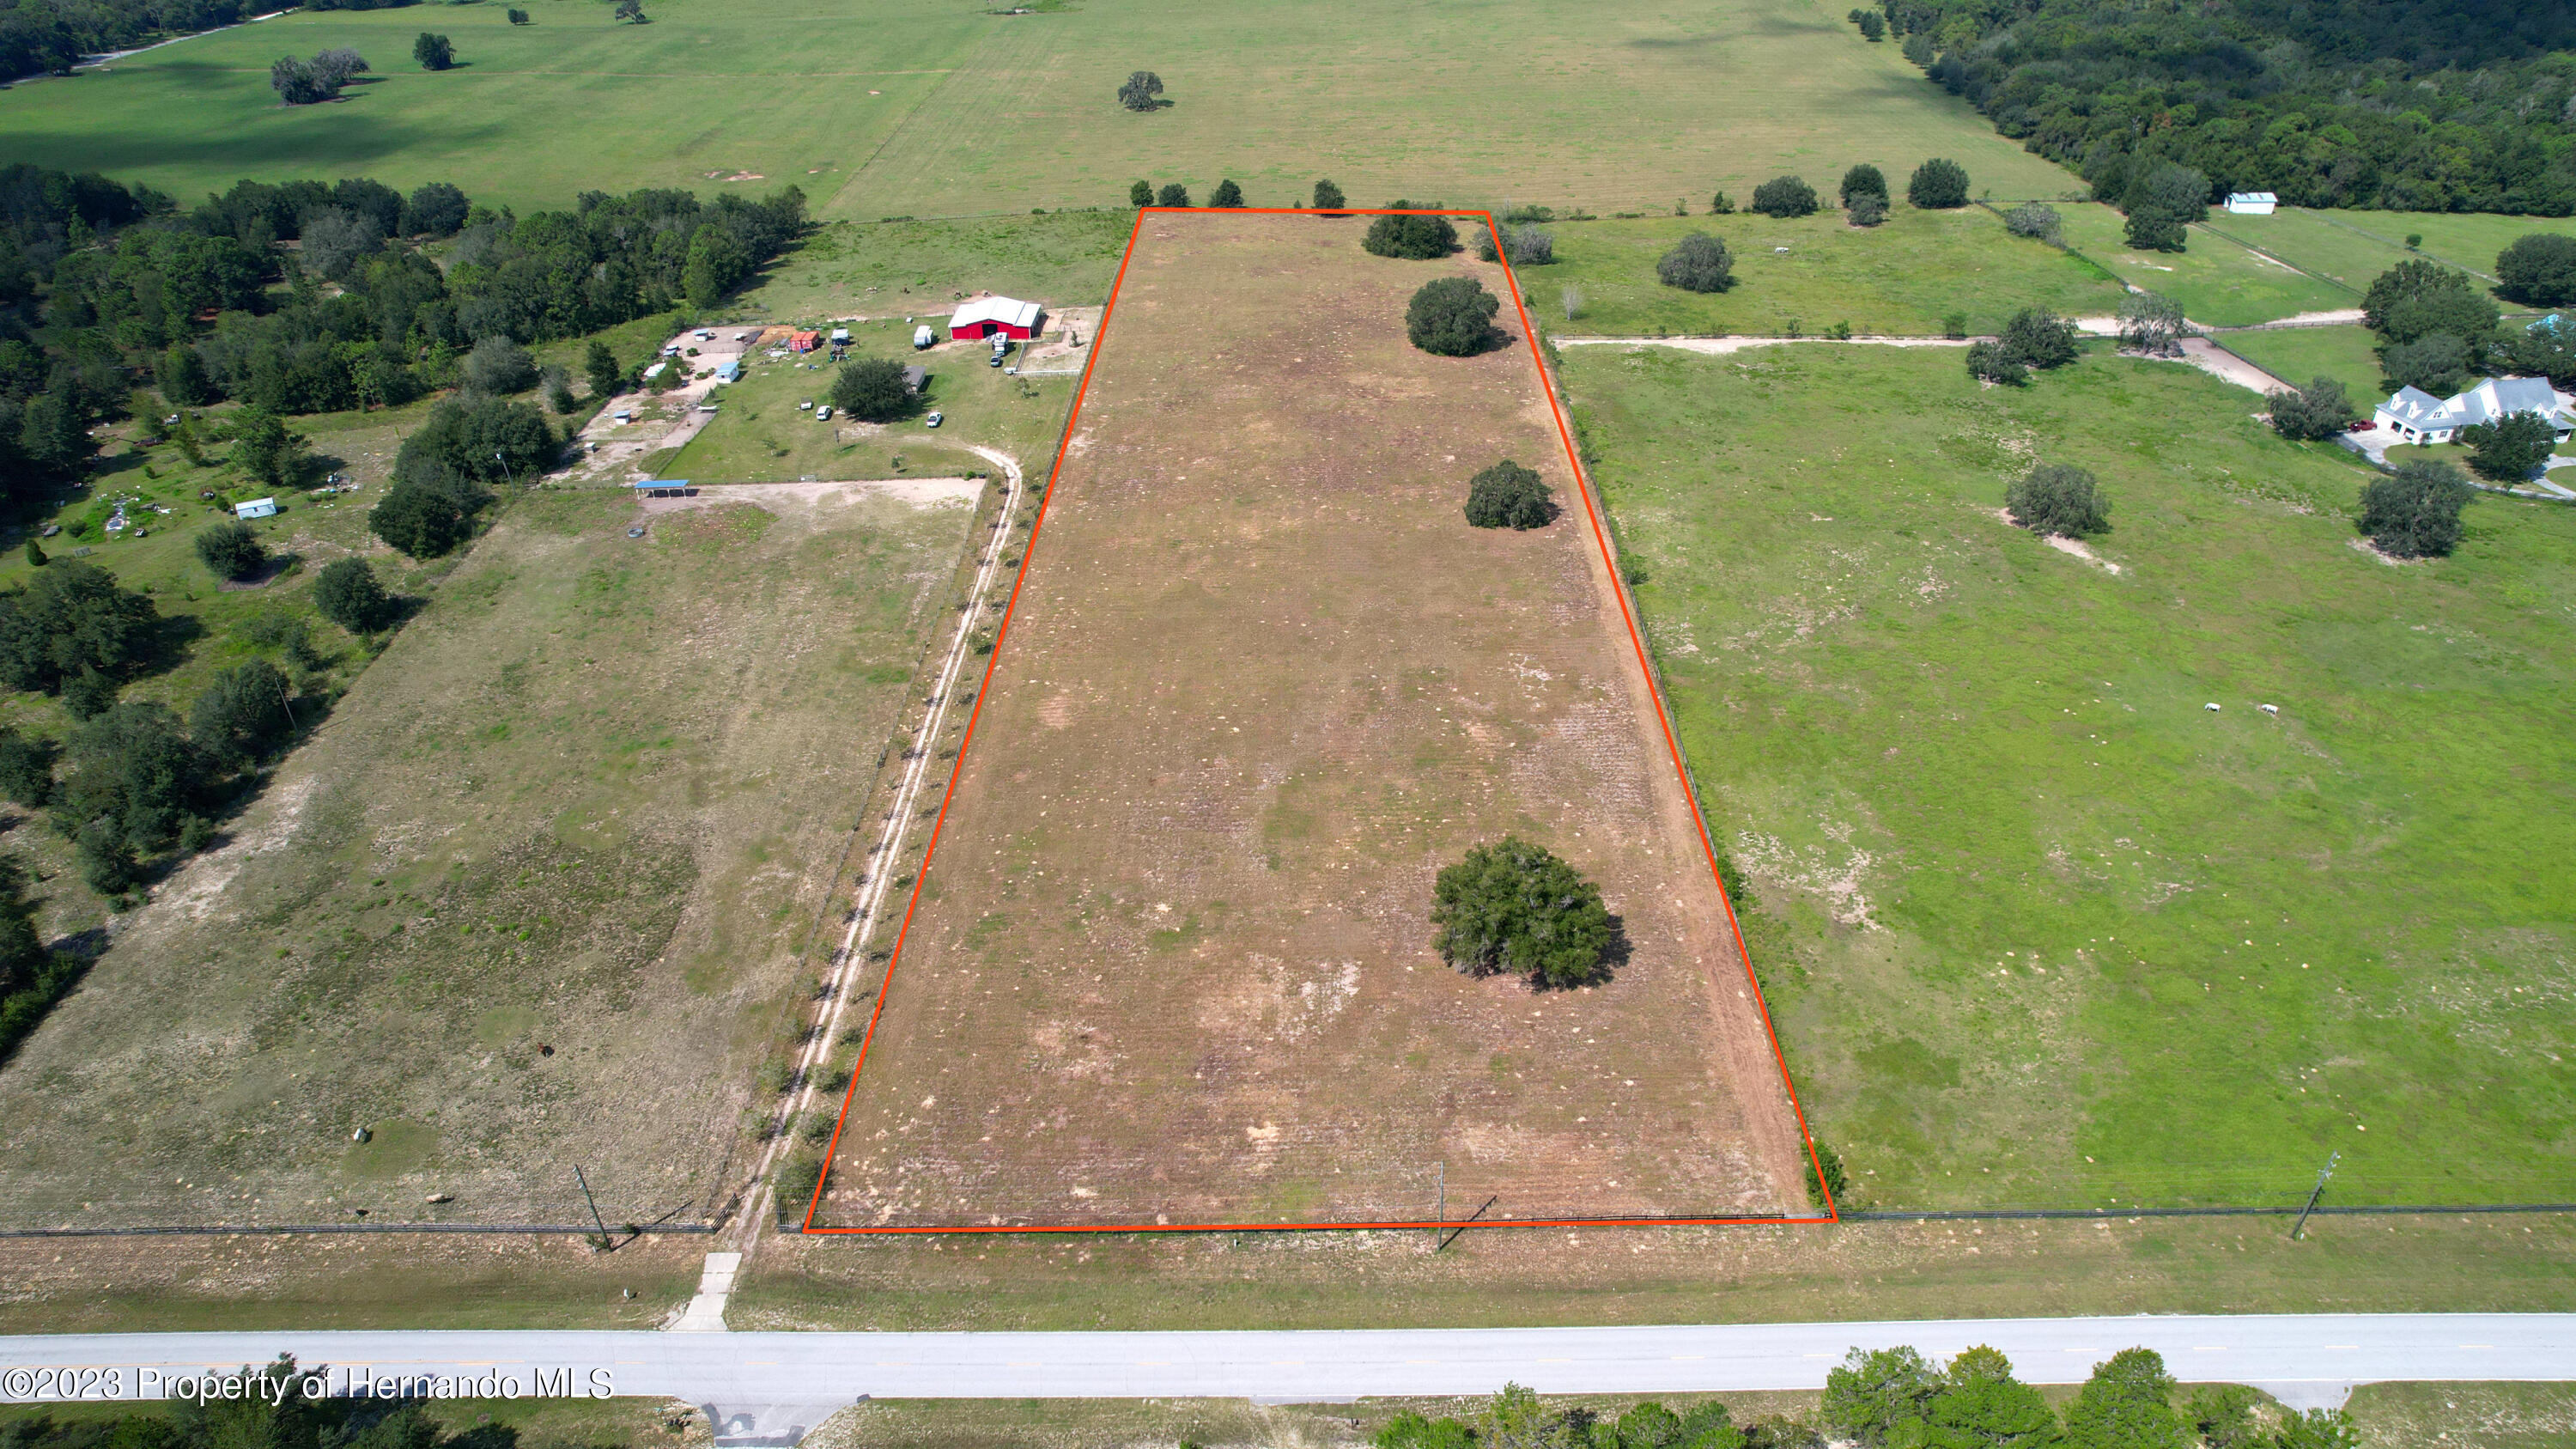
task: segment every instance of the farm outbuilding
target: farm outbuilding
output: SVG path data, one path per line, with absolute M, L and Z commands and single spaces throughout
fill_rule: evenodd
M 1042 319 L 1042 309 L 1039 303 L 996 296 L 979 299 L 962 304 L 953 314 L 949 327 L 952 340 L 968 340 L 1001 337 L 1024 340 L 1038 335 Z
M 246 520 L 274 516 L 279 510 L 274 497 L 244 501 L 235 505 L 234 510 L 238 518 Z
M 2244 193 L 2231 193 L 2226 199 L 2225 208 L 2229 213 L 2251 215 L 2271 215 L 2276 211 L 2277 194 L 2269 192 L 2248 192 Z

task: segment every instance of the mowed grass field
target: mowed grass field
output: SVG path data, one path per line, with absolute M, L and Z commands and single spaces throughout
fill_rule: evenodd
M 2242 393 L 2184 367 L 2095 356 L 2020 390 L 1979 390 L 1951 356 L 1856 348 L 1764 348 L 1727 358 L 1586 347 L 1561 363 L 1632 559 L 1652 575 L 1639 597 L 1713 821 L 1760 883 L 1767 922 L 1752 943 L 1813 1124 L 1845 1156 L 1861 1206 L 2153 1205 L 2288 1201 L 2339 1151 L 2334 1200 L 2385 1203 L 2555 1200 L 2569 1178 L 2576 1089 L 2571 883 L 2550 848 L 2575 819 L 2565 617 L 2576 604 L 2576 515 L 2547 505 L 2481 500 L 2455 558 L 2396 568 L 2354 548 L 2350 513 L 2363 472 L 2335 450 L 2284 444 L 2247 417 Z M 2095 469 L 2114 501 L 2114 531 L 2093 546 L 2114 575 L 1998 519 L 2006 481 L 2043 459 Z
M 1787 221 L 1749 213 L 1547 224 L 1557 259 L 1549 265 L 1516 267 L 1536 324 L 1566 335 L 1822 334 L 1839 322 L 1862 334 L 1942 335 L 1950 314 L 1960 314 L 1971 334 L 1993 334 L 2021 307 L 2042 306 L 2064 315 L 2109 315 L 2124 294 L 2120 282 L 2099 268 L 2045 243 L 2011 237 L 1997 216 L 1981 208 L 1923 212 L 1900 203 L 1879 228 L 1852 228 L 1838 209 Z M 1723 240 L 1734 258 L 1733 288 L 1704 295 L 1662 284 L 1655 264 L 1683 235 L 1703 231 Z M 1580 306 L 1569 319 L 1564 303 L 1569 286 L 1580 293 Z
M 2285 381 L 2302 387 L 2319 375 L 2342 382 L 2352 403 L 2366 416 L 2370 408 L 2387 395 L 2375 349 L 2377 337 L 2359 324 L 2310 327 L 2289 327 L 2228 333 L 2221 339 L 2226 347 Z
M 1387 261 L 1359 251 L 1365 221 L 1207 214 L 1149 216 L 1043 520 L 839 1139 L 817 1225 L 1431 1220 L 1441 1199 L 1461 1215 L 1494 1196 L 1493 1218 L 1803 1212 L 1804 1147 L 1598 548 L 1579 510 L 1533 532 L 1472 530 L 1461 514 L 1468 476 L 1508 455 L 1567 486 L 1564 456 L 1525 346 L 1448 360 L 1412 348 L 1401 321 L 1410 293 L 1436 275 L 1502 280 L 1497 266 Z M 1548 845 L 1600 882 L 1633 947 L 1608 983 L 1557 994 L 1451 971 L 1429 947 L 1433 876 L 1471 846 L 1512 832 Z
M 438 179 L 521 209 L 566 205 L 583 189 L 805 187 L 823 215 L 867 219 L 1119 205 L 1136 176 L 1183 182 L 1200 198 L 1225 175 L 1242 182 L 1256 205 L 1302 201 L 1317 176 L 1332 176 L 1358 201 L 1436 197 L 1460 204 L 1513 200 L 1649 211 L 1800 170 L 1822 185 L 1855 159 L 1907 170 L 1932 154 L 1953 156 L 1997 195 L 2056 195 L 2080 183 L 2004 139 L 1883 44 L 1869 45 L 1823 0 L 1737 0 L 1666 9 L 1520 0 L 1471 9 L 1334 0 L 1303 8 L 1140 0 L 1003 16 L 949 0 L 823 1 L 754 13 L 713 0 L 660 0 L 647 27 L 614 25 L 606 0 L 532 0 L 532 25 L 512 28 L 498 5 L 293 14 L 133 56 L 100 73 L 27 84 L 0 96 L 0 148 L 14 158 L 144 180 L 188 202 L 235 179 L 368 174 L 404 188 Z M 272 59 L 354 44 L 376 74 L 336 104 L 281 109 L 266 83 Z M 1158 72 L 1173 105 L 1150 115 L 1120 109 L 1114 88 L 1139 67 Z M 421 29 L 450 34 L 463 66 L 429 75 L 408 59 Z
M 2147 252 L 2128 248 L 2124 241 L 2125 218 L 2107 205 L 2085 203 L 2059 206 L 2066 243 L 2133 286 L 2178 300 L 2191 321 L 2210 326 L 2240 326 L 2283 319 L 2301 313 L 2359 307 L 2360 293 L 2311 276 L 2199 228 L 2191 230 L 2184 253 Z
M 577 1162 L 614 1221 L 707 1215 L 758 1098 L 755 1069 L 790 1029 L 807 985 L 797 965 L 858 805 L 947 588 L 972 510 L 855 494 L 658 514 L 636 539 L 637 506 L 618 492 L 565 490 L 524 495 L 435 589 L 392 646 L 228 829 L 229 842 L 175 874 L 118 927 L 113 948 L 0 1075 L 0 1217 L 11 1225 L 372 1220 L 582 1221 Z

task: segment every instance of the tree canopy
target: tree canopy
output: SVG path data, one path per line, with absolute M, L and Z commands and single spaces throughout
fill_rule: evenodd
M 353 634 L 370 634 L 389 625 L 395 617 L 395 603 L 365 560 L 352 557 L 335 560 L 322 568 L 315 581 L 313 597 L 315 607 L 326 618 Z
M 1920 165 L 1910 176 L 1907 195 L 1910 204 L 1921 209 L 1951 209 L 1964 206 L 1968 199 L 1969 177 L 1964 168 L 1957 162 L 1943 158 L 1933 158 Z
M 2014 522 L 2041 534 L 2080 538 L 2109 530 L 2110 504 L 2091 471 L 2070 464 L 2043 463 L 2007 487 L 2006 506 Z
M 1164 185 L 1156 196 L 1155 204 L 1162 207 L 1187 208 L 1192 205 L 1186 188 L 1183 184 L 1175 182 Z
M 1346 205 L 1345 195 L 1337 185 L 1329 180 L 1318 180 L 1313 187 L 1311 202 L 1312 209 L 1327 211 L 1338 210 Z
M 1151 71 L 1140 70 L 1132 73 L 1118 88 L 1117 97 L 1120 104 L 1131 111 L 1144 112 L 1155 110 L 1168 103 L 1161 99 L 1164 89 L 1164 83 Z
M 1397 259 L 1428 260 L 1447 256 L 1458 247 L 1457 231 L 1447 217 L 1434 214 L 1380 215 L 1373 221 L 1362 241 L 1363 250 L 1375 255 Z
M 267 552 L 256 532 L 245 522 L 233 520 L 218 523 L 200 532 L 194 540 L 194 548 L 201 561 L 222 580 L 241 580 L 258 573 L 266 564 Z
M 1222 179 L 1211 195 L 1208 205 L 1213 208 L 1240 209 L 1246 205 L 1244 195 L 1239 185 L 1231 179 Z
M 534 359 L 528 350 L 505 335 L 492 335 L 478 340 L 465 359 L 461 377 L 466 386 L 489 394 L 510 394 L 524 391 L 536 384 L 538 373 Z
M 2177 342 L 2188 331 L 2184 311 L 2178 302 L 2154 292 L 2133 292 L 2123 296 L 2117 311 L 2120 344 L 2124 347 L 2152 354 L 2162 354 L 2177 350 Z
M 1722 239 L 1702 231 L 1684 234 L 1657 262 L 1657 275 L 1662 284 L 1700 293 L 1723 292 L 1733 285 L 1731 256 Z
M 455 63 L 453 47 L 447 35 L 421 32 L 415 40 L 412 51 L 413 59 L 425 70 L 436 72 L 452 68 Z
M 2010 360 L 2038 371 L 2069 365 L 2079 357 L 2078 330 L 2072 319 L 2061 318 L 2042 308 L 2024 308 L 2013 314 L 1998 338 L 1998 346 Z
M 1857 195 L 1875 195 L 1883 201 L 1889 196 L 1888 186 L 1882 170 L 1874 165 L 1863 163 L 1854 165 L 1845 174 L 1840 184 L 1839 193 L 1842 205 L 1848 209 Z
M 1751 210 L 1780 219 L 1787 219 L 1813 214 L 1819 207 L 1818 198 L 1812 187 L 1796 175 L 1785 175 L 1759 184 L 1752 195 Z
M 1476 527 L 1524 530 L 1545 527 L 1558 513 L 1551 490 L 1538 473 L 1507 459 L 1474 475 L 1465 508 L 1467 522 Z
M 2303 441 L 2323 441 L 2344 432 L 2358 416 L 2341 382 L 2319 375 L 2304 388 L 2275 390 L 2267 394 L 2271 423 L 2282 436 Z
M 2518 238 L 2501 251 L 2495 267 L 2499 293 L 2511 300 L 2536 306 L 2553 307 L 2576 304 L 2576 237 L 2560 233 L 2529 233 Z
M 905 371 L 901 363 L 887 358 L 868 358 L 846 362 L 834 382 L 831 397 L 833 405 L 856 419 L 872 422 L 888 422 L 907 415 L 917 403 L 906 384 Z
M 2474 490 L 2449 463 L 2436 460 L 2415 460 L 2400 465 L 2393 473 L 2372 478 L 2361 486 L 2358 527 L 2380 550 L 2395 557 L 2410 558 L 2448 555 L 2463 538 L 2462 512 L 2475 496 Z
M 2160 1355 L 2143 1347 L 2119 1351 L 2097 1367 L 2066 1411 L 2065 1449 L 2189 1449 L 2189 1435 L 2170 1400 L 2176 1386 Z
M 1442 871 L 1437 878 L 1431 922 L 1437 929 L 1436 946 L 1445 961 L 1474 977 L 1506 972 L 1526 978 L 1534 989 L 1575 987 L 1599 980 L 1616 937 L 1616 927 L 1596 886 L 1543 847 L 1509 835 L 1499 843 L 1472 848 L 1463 861 Z
M 151 598 L 119 587 L 112 575 L 87 563 L 63 559 L 36 573 L 23 589 L 0 593 L 0 681 L 16 689 L 56 693 L 72 678 L 88 670 L 111 679 L 126 675 L 153 651 L 162 620 Z
M 2060 239 L 2062 227 L 2061 216 L 2055 208 L 2043 202 L 2030 201 L 2019 204 L 2005 214 L 2005 225 L 2010 233 L 2017 236 L 2054 242 Z
M 1492 344 L 1497 332 L 1492 322 L 1499 310 L 1500 301 L 1473 278 L 1452 276 L 1437 279 L 1418 289 L 1409 303 L 1406 316 L 1407 335 L 1416 347 L 1441 356 L 1464 357 L 1483 351 Z
M 2555 433 L 2550 423 L 2534 412 L 2515 412 L 2491 423 L 2477 424 L 2461 429 L 2457 439 L 2471 448 L 2470 470 L 2489 480 L 2510 485 L 2523 484 L 2539 473 L 2554 449 Z
M 2483 343 L 2497 331 L 2499 308 L 2466 273 L 2432 261 L 2409 258 L 2374 279 L 2363 299 L 2364 322 L 2388 344 L 2402 345 L 2432 334 L 2445 334 L 2469 344 Z

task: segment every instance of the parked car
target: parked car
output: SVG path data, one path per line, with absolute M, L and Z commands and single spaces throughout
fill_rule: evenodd
M 819 420 L 829 420 L 834 410 L 832 406 L 826 404 L 816 409 L 815 417 Z
M 944 419 L 944 414 L 938 411 L 933 411 L 927 415 L 925 422 L 927 427 L 936 428 L 940 426 Z

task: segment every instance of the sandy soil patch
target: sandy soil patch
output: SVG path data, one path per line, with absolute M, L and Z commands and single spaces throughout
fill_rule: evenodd
M 640 498 L 639 510 L 646 515 L 675 513 L 736 503 L 750 503 L 774 513 L 848 504 L 871 498 L 888 499 L 924 507 L 973 504 L 985 486 L 981 480 L 958 478 L 910 478 L 886 480 L 830 481 L 765 484 L 725 484 L 696 486 L 685 496 Z
M 1705 338 L 1571 337 L 1551 338 L 1557 347 L 1611 345 L 1631 347 L 1657 346 L 1710 355 L 1723 355 L 1758 347 L 1799 344 L 1862 345 L 1904 347 L 1966 347 L 1976 340 L 1896 336 L 1855 336 L 1849 339 L 1752 337 Z

